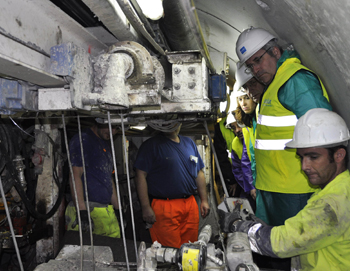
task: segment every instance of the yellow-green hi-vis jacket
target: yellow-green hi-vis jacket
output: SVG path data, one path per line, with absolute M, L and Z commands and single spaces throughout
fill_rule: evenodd
M 293 138 L 293 134 L 297 118 L 293 112 L 288 110 L 279 102 L 278 95 L 279 89 L 298 71 L 302 69 L 312 72 L 307 68 L 300 64 L 300 60 L 296 58 L 290 58 L 285 61 L 278 70 L 274 79 L 267 89 L 260 106 L 260 111 L 258 117 L 257 124 L 255 148 L 256 170 L 257 174 L 256 181 L 256 188 L 261 190 L 273 192 L 298 194 L 314 192 L 314 188 L 310 186 L 305 175 L 301 170 L 300 164 L 300 160 L 296 155 L 296 149 L 291 149 L 285 150 L 285 144 Z M 328 96 L 322 83 L 319 79 L 324 94 L 328 101 Z

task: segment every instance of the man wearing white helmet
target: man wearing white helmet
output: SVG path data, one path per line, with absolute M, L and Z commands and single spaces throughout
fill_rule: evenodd
M 239 62 L 237 62 L 237 66 L 235 76 L 236 82 L 234 86 L 234 92 L 238 90 L 239 88 L 243 87 L 247 93 L 250 98 L 256 103 L 260 103 L 260 99 L 263 93 L 264 87 L 253 75 L 252 73 L 248 73 L 244 70 L 246 70 L 246 67 L 243 63 L 243 65 Z
M 285 225 L 272 227 L 255 221 L 242 221 L 239 212 L 226 213 L 220 217 L 220 224 L 223 231 L 228 232 L 247 232 L 252 250 L 260 254 L 278 258 L 282 258 L 298 256 L 293 263 L 293 270 L 345 270 L 350 270 L 350 222 L 349 218 L 350 208 L 350 173 L 347 168 L 348 156 L 346 147 L 350 138 L 349 130 L 344 120 L 337 114 L 326 109 L 317 108 L 309 110 L 305 115 L 300 118 L 296 125 L 292 141 L 286 143 L 286 148 L 297 148 L 297 154 L 301 159 L 301 166 L 311 184 L 320 187 L 308 201 L 306 206 L 295 216 L 285 221 Z
M 291 47 L 284 52 L 277 43 L 276 38 L 267 31 L 260 28 L 251 28 L 242 32 L 236 44 L 236 51 L 240 61 L 246 65 L 246 72 L 250 72 L 261 82 L 265 85 L 265 91 L 261 100 L 257 123 L 255 153 L 257 172 L 256 184 L 257 192 L 257 210 L 256 215 L 273 226 L 282 225 L 286 219 L 293 216 L 301 210 L 316 187 L 309 185 L 306 176 L 300 169 L 300 163 L 295 150 L 284 150 L 284 144 L 291 139 L 297 119 L 304 115 L 311 108 L 323 108 L 332 109 L 325 89 L 321 81 L 316 74 L 301 64 L 300 58 L 297 52 Z

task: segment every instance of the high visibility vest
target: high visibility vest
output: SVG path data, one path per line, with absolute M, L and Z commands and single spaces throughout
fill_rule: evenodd
M 232 148 L 232 141 L 234 140 L 235 136 L 235 134 L 230 129 L 226 128 L 225 127 L 224 125 L 227 118 L 228 117 L 224 117 L 219 123 L 220 130 L 222 135 L 226 142 L 226 146 L 229 152 L 229 154 L 231 154 Z M 229 156 L 230 163 L 232 164 L 231 158 Z
M 297 119 L 296 115 L 291 111 L 287 110 L 279 101 L 278 96 L 279 89 L 298 71 L 303 69 L 312 72 L 307 68 L 300 64 L 300 60 L 296 58 L 290 58 L 283 63 L 277 71 L 275 77 L 263 96 L 257 121 L 255 152 L 257 174 L 256 183 L 256 188 L 261 190 L 273 192 L 301 194 L 315 191 L 314 187 L 310 187 L 307 177 L 301 169 L 300 159 L 296 154 L 296 149 L 290 149 L 284 150 L 285 144 L 293 138 L 293 134 Z M 323 94 L 328 100 L 328 96 L 324 87 L 320 79 L 318 78 L 322 88 Z
M 243 148 L 243 144 L 241 140 L 237 137 L 236 136 L 232 142 L 232 150 L 236 153 L 240 160 L 242 158 Z
M 249 147 L 251 142 L 254 148 L 255 146 L 255 139 L 254 128 L 252 127 L 245 127 L 243 128 L 242 129 L 243 134 L 245 145 L 246 145 L 247 151 L 249 158 L 250 162 L 252 160 L 251 157 L 251 152 Z

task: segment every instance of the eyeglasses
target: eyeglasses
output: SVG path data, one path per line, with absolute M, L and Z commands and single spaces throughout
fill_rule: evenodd
M 244 88 L 247 93 L 249 88 L 250 89 L 252 87 L 256 86 L 258 82 L 253 76 L 248 82 L 243 85 L 243 89 Z
M 256 57 L 251 64 L 245 66 L 247 66 L 247 68 L 245 70 L 246 73 L 252 73 L 254 66 L 259 65 L 262 58 L 272 47 L 268 48 L 260 57 Z

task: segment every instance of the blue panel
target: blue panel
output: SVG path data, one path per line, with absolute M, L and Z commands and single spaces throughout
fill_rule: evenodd
M 74 44 L 70 43 L 64 43 L 66 44 L 62 44 L 55 46 L 51 47 L 50 52 L 50 57 L 51 63 L 50 68 L 50 72 L 56 75 L 65 76 L 72 76 L 73 63 L 74 57 L 76 53 L 76 47 Z
M 16 81 L 11 80 L 3 79 L 0 78 L 0 113 L 8 115 L 8 114 L 12 114 L 14 113 L 10 110 L 7 109 L 13 109 L 18 110 L 23 108 L 21 102 L 22 104 L 22 99 L 23 91 L 22 86 Z
M 19 111 L 36 110 L 38 109 L 37 100 L 38 102 L 38 95 L 37 86 L 33 85 L 29 85 L 28 83 L 21 81 L 4 79 L 0 77 L 0 114 L 7 115 L 14 114 Z
M 219 75 L 217 74 L 213 75 L 210 75 L 209 84 L 209 98 L 214 102 L 221 102 L 226 101 L 227 96 L 226 95 L 227 90 L 226 89 L 226 79 L 224 75 L 222 74 Z

